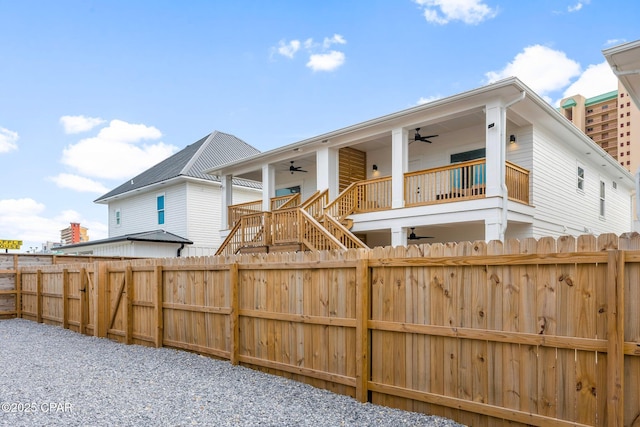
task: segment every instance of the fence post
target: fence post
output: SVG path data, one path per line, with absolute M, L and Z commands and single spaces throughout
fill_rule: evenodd
M 18 256 L 14 254 L 14 263 L 15 281 L 14 288 L 16 292 L 15 295 L 15 309 L 17 318 L 22 318 L 21 307 L 21 272 L 19 269 L 18 260 Z
M 231 340 L 230 345 L 230 360 L 233 365 L 237 365 L 239 362 L 238 358 L 239 348 L 239 271 L 237 262 L 233 262 L 229 267 L 229 282 L 231 297 L 230 330 L 231 328 L 230 335 Z
M 607 334 L 608 338 L 607 349 L 607 403 L 608 425 L 612 427 L 622 427 L 624 422 L 624 312 L 624 280 L 625 252 L 618 250 L 608 250 L 607 287 L 607 307 L 608 311 L 607 324 Z
M 132 344 L 133 326 L 133 321 L 134 323 L 133 314 L 133 274 L 131 265 L 130 264 L 126 266 L 125 273 L 125 290 L 126 296 L 125 305 L 125 344 Z
M 163 347 L 163 297 L 163 269 L 162 265 L 156 265 L 155 270 L 155 274 L 154 276 L 156 289 L 155 302 L 155 320 L 156 324 L 155 339 L 155 344 L 156 348 Z
M 62 325 L 64 329 L 68 329 L 69 325 L 68 320 L 69 313 L 68 306 L 68 298 L 69 278 L 68 269 L 64 268 L 62 272 Z
M 42 271 L 38 268 L 36 275 L 36 314 L 38 323 L 43 323 L 42 314 Z
M 96 261 L 94 264 L 94 303 L 93 307 L 94 313 L 94 336 L 99 337 L 106 337 L 107 333 L 107 314 L 105 309 L 107 292 L 106 293 L 107 281 L 107 271 L 105 262 Z
M 370 351 L 368 322 L 370 315 L 370 277 L 368 259 L 364 258 L 360 258 L 357 263 L 356 272 L 356 377 L 356 399 L 361 402 L 368 402 L 368 383 L 370 375 L 369 370 Z M 367 255 L 361 253 L 359 257 L 363 257 Z

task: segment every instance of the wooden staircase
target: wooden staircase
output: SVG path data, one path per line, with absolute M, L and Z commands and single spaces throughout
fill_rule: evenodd
M 272 212 L 254 212 L 239 216 L 231 231 L 218 250 L 215 255 L 228 255 L 240 253 L 254 253 L 285 252 L 305 250 L 322 250 L 360 248 L 368 248 L 365 244 L 349 231 L 354 222 L 345 216 L 339 219 L 333 217 L 327 210 L 328 191 L 316 192 L 303 203 L 299 204 L 290 200 L 279 200 L 276 205 L 272 199 Z

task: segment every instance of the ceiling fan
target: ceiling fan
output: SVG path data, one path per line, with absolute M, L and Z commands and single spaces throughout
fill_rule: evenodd
M 440 136 L 436 134 L 432 135 L 421 136 L 419 132 L 420 128 L 416 128 L 415 130 L 414 139 L 409 142 L 410 143 L 414 142 L 415 141 L 420 141 L 429 143 L 433 143 L 428 139 Z
M 408 240 L 412 240 L 429 239 L 433 238 L 433 236 L 417 236 L 415 233 L 415 227 L 411 227 L 411 232 L 408 237 Z
M 290 165 L 289 170 L 291 173 L 292 174 L 295 172 L 303 172 L 305 173 L 309 171 L 303 170 L 301 166 L 294 166 L 294 162 L 293 160 L 289 162 L 292 164 Z

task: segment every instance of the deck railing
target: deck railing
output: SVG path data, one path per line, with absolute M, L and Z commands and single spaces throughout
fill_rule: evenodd
M 245 215 L 240 218 L 218 250 L 216 255 L 231 255 L 236 253 L 240 248 L 266 246 L 271 243 L 271 212 L 258 212 Z
M 484 158 L 476 160 L 427 170 L 405 173 L 405 206 L 419 206 L 454 201 L 467 200 L 486 197 L 486 162 Z M 527 204 L 529 203 L 529 171 L 510 162 L 506 162 L 506 185 L 508 189 L 509 199 Z
M 392 201 L 391 190 L 391 177 L 383 177 L 353 183 L 346 189 L 331 203 L 326 207 L 325 212 L 334 218 L 340 221 L 352 213 L 362 213 L 390 209 Z
M 480 198 L 484 197 L 486 188 L 486 163 L 484 159 L 477 160 L 420 171 L 405 173 L 405 206 L 416 206 L 440 203 L 444 202 Z
M 272 231 L 273 235 L 272 240 L 272 244 L 277 244 L 298 243 L 300 240 L 300 228 L 299 207 L 293 207 L 295 208 L 282 209 L 272 212 Z
M 290 194 L 271 198 L 271 211 L 279 209 L 284 209 L 298 206 L 300 204 L 301 196 L 299 192 L 294 194 Z
M 325 214 L 323 218 L 323 226 L 328 230 L 330 234 L 336 237 L 345 247 L 349 249 L 356 248 L 368 248 L 366 244 L 365 244 L 353 234 L 345 227 L 339 222 L 335 219 L 329 215 Z
M 509 199 L 527 204 L 529 204 L 529 171 L 508 161 L 506 163 L 506 176 L 505 176 Z
M 255 201 L 247 202 L 228 206 L 228 227 L 233 228 L 238 221 L 239 221 L 241 217 L 259 212 L 262 212 L 262 200 L 257 200 Z
M 328 189 L 323 191 L 317 191 L 308 199 L 301 205 L 301 208 L 308 212 L 312 216 L 317 220 L 318 220 L 323 216 L 325 208 L 328 204 Z

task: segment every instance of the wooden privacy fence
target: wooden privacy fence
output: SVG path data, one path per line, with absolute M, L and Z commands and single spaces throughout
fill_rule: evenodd
M 620 237 L 613 235 L 533 239 L 506 242 L 442 244 L 336 252 L 249 254 L 225 257 L 98 262 L 68 266 L 29 267 L 21 268 L 22 317 L 64 326 L 81 332 L 129 343 L 180 348 L 208 354 L 378 404 L 444 416 L 471 426 L 513 425 L 518 426 L 638 426 L 640 417 L 640 235 Z
M 67 264 L 92 261 L 97 259 L 106 260 L 125 259 L 122 257 L 103 257 L 64 255 L 42 254 L 18 254 L 0 253 L 0 319 L 16 317 L 20 317 L 21 305 L 19 301 L 20 287 L 19 268 L 27 266 L 40 266 L 60 264 Z

